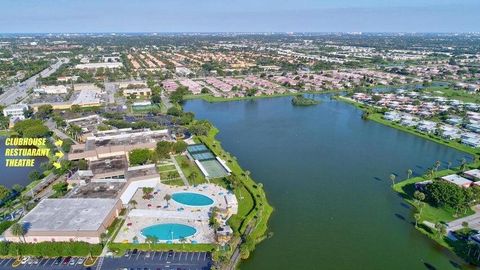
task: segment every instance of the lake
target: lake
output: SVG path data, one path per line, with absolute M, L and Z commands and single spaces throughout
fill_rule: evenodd
M 16 184 L 21 184 L 19 185 L 26 186 L 31 182 L 28 176 L 31 171 L 36 170 L 40 172 L 40 166 L 42 162 L 46 162 L 49 160 L 45 157 L 35 157 L 35 167 L 6 167 L 5 154 L 5 137 L 0 137 L 0 169 L 1 173 L 0 178 L 0 185 L 3 185 L 9 188 Z
M 463 157 L 472 158 L 466 154 L 456 150 L 374 122 L 360 119 L 362 112 L 353 106 L 330 99 L 328 95 L 317 95 L 322 104 L 309 107 L 296 107 L 291 105 L 291 97 L 212 103 L 199 100 L 188 101 L 185 105 L 185 110 L 194 112 L 198 118 L 210 120 L 221 132 L 216 136 L 222 143 L 223 148 L 234 155 L 245 170 L 249 170 L 256 181 L 263 183 L 268 198 L 275 210 L 270 222 L 270 230 L 275 234 L 272 238 L 262 242 L 248 260 L 242 263 L 241 269 L 387 269 L 391 270 L 428 269 L 427 264 L 438 269 L 455 269 L 460 260 L 432 242 L 414 229 L 410 208 L 391 188 L 390 173 L 398 174 L 397 179 L 405 179 L 408 168 L 421 175 L 439 159 L 445 168 L 448 162 L 458 165 Z

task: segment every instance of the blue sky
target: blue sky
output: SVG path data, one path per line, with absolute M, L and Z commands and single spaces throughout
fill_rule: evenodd
M 273 31 L 278 32 L 352 32 L 356 31 L 369 32 L 480 32 L 480 0 L 305 0 L 134 0 L 0 0 L 0 33 L 33 32 L 219 32 L 223 31 L 242 32 L 246 31 L 263 32 Z

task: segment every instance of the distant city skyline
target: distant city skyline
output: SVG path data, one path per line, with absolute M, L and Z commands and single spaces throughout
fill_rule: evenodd
M 74 33 L 97 32 L 480 32 L 480 23 L 478 16 L 480 0 L 392 0 L 387 1 L 379 0 L 300 0 L 294 1 L 268 0 L 195 0 L 130 1 L 124 0 L 44 0 L 40 1 L 30 0 L 3 0 L 0 5 L 0 33 L 58 33 L 65 32 Z

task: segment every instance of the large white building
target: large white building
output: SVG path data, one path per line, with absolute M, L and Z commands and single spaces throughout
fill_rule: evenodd
M 123 67 L 123 64 L 120 62 L 100 62 L 96 63 L 92 63 L 78 64 L 74 67 L 77 69 L 97 69 L 99 68 L 114 69 Z
M 33 209 L 18 222 L 25 226 L 26 232 L 22 239 L 14 235 L 9 229 L 5 233 L 6 240 L 14 242 L 19 242 L 24 241 L 28 243 L 49 242 L 60 242 L 81 241 L 94 244 L 100 243 L 101 234 L 105 232 L 108 227 L 119 214 L 122 208 L 121 200 L 115 199 L 87 198 L 83 199 L 68 198 L 64 199 L 44 199 Z
M 66 86 L 62 85 L 57 85 L 59 86 L 52 85 L 54 86 L 45 86 L 34 89 L 34 93 L 41 94 L 52 94 L 50 95 L 59 94 L 67 94 L 68 90 Z
M 28 105 L 24 104 L 14 104 L 7 107 L 3 110 L 3 114 L 5 117 L 9 117 L 12 119 L 24 120 L 25 119 L 24 112 L 28 110 Z

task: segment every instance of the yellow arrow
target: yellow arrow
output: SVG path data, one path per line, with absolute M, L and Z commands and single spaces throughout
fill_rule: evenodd
M 62 167 L 60 163 L 58 162 L 54 162 L 53 165 L 56 169 L 60 169 Z
M 63 145 L 63 141 L 61 140 L 56 140 L 58 141 L 54 141 L 56 142 L 54 143 L 57 147 L 61 147 Z
M 65 155 L 61 152 L 56 152 L 55 155 L 56 157 L 61 158 Z

